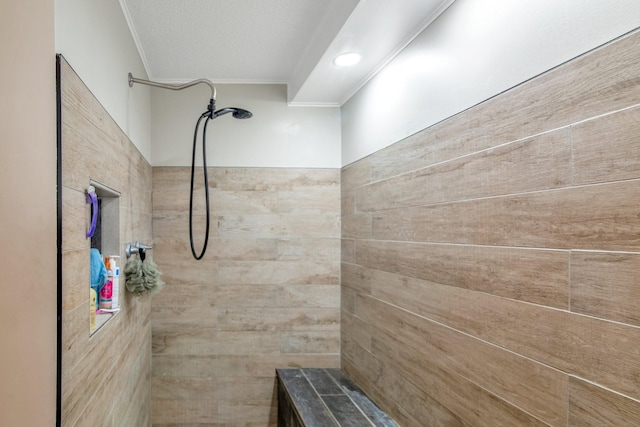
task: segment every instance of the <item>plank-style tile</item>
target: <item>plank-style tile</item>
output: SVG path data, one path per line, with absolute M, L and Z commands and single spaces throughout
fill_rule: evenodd
M 591 249 L 633 251 L 640 247 L 640 225 L 637 220 L 637 207 L 640 203 L 639 179 L 615 183 L 579 187 L 431 206 L 388 210 L 375 213 L 372 221 L 373 238 L 380 240 L 399 240 L 469 244 L 568 249 Z M 592 209 L 594 199 L 598 201 L 598 209 Z
M 341 427 L 356 427 L 370 424 L 369 420 L 365 416 L 352 402 L 348 396 L 344 395 L 328 395 L 322 396 L 322 400 L 329 409 Z
M 216 187 L 224 190 L 235 191 L 294 191 L 311 187 L 315 188 L 326 187 L 338 188 L 340 179 L 340 173 L 338 169 L 280 168 L 211 168 L 211 179 L 216 183 Z
M 167 355 L 155 354 L 153 358 L 153 377 L 196 378 L 214 378 L 219 376 L 230 377 L 268 378 L 273 376 L 276 368 L 322 367 L 330 368 L 339 366 L 339 355 L 333 354 L 329 355 L 321 354 L 293 354 L 289 355 L 283 354 L 247 354 L 189 355 Z
M 569 386 L 569 415 L 568 426 L 573 427 L 626 426 L 637 425 L 640 415 L 640 402 L 622 396 L 572 376 Z
M 340 308 L 340 287 L 337 283 L 333 285 L 284 285 L 278 287 L 277 296 L 278 302 L 272 306 L 287 307 L 332 308 Z
M 358 371 L 366 371 L 362 363 L 363 359 L 360 355 L 364 354 L 370 356 L 370 353 L 363 349 L 352 337 L 345 333 L 341 333 L 340 338 L 340 349 L 343 368 L 345 363 L 351 363 L 357 366 Z M 359 385 L 365 387 L 370 378 L 365 381 L 359 381 Z M 360 379 L 356 374 L 353 379 L 357 380 Z
M 338 308 L 314 308 L 310 307 L 290 308 L 281 308 L 216 308 L 217 319 L 216 323 L 218 330 L 225 331 L 331 331 L 339 328 L 340 312 Z
M 338 263 L 317 262 L 309 261 L 296 261 L 251 262 L 237 261 L 218 262 L 218 284 L 245 284 L 249 285 L 272 284 L 280 285 L 295 284 L 308 284 L 312 285 L 333 284 L 338 284 L 340 275 Z
M 573 178 L 574 184 L 586 184 L 640 178 L 640 161 L 638 156 L 631 154 L 640 151 L 640 122 L 638 118 L 640 111 L 640 107 L 637 107 L 597 118 L 572 126 L 573 162 Z
M 217 387 L 217 391 L 220 400 L 240 402 L 262 401 L 269 400 L 273 395 L 275 387 L 275 376 L 274 373 L 266 377 L 236 377 L 223 375 L 216 378 Z
M 367 295 L 371 294 L 372 284 L 374 281 L 372 276 L 376 274 L 374 270 L 354 264 L 344 263 L 341 266 L 341 287 L 343 291 L 343 298 L 345 289 L 349 289 L 362 294 Z
M 346 336 L 360 345 L 364 349 L 370 351 L 371 345 L 372 325 L 357 317 L 345 310 L 341 311 L 341 334 Z
M 208 242 L 206 255 L 208 260 L 238 260 L 255 261 L 260 260 L 269 261 L 278 259 L 279 243 L 277 239 L 258 239 L 249 237 L 229 238 L 210 236 Z M 188 233 L 184 233 L 171 237 L 163 237 L 154 239 L 155 246 L 153 254 L 156 260 L 181 262 L 193 268 L 200 265 L 192 256 Z M 200 237 L 200 233 L 194 233 L 194 237 Z M 196 250 L 201 248 L 196 246 Z
M 321 395 L 334 395 L 343 394 L 342 390 L 329 374 L 324 369 L 318 368 L 309 368 L 302 370 L 302 373 L 313 386 L 317 394 Z
M 188 243 L 189 229 L 189 219 L 188 210 L 181 213 L 171 213 L 158 210 L 154 210 L 153 215 L 153 238 L 174 238 L 177 236 L 184 236 Z M 204 232 L 206 224 L 206 219 L 204 212 L 200 213 L 194 212 L 192 219 L 194 240 L 197 248 L 201 248 L 203 240 L 202 236 Z M 210 237 L 218 235 L 218 218 L 215 216 L 210 216 Z
M 301 368 L 305 367 L 326 368 L 330 368 L 339 366 L 339 356 L 336 354 L 271 354 L 263 355 L 218 355 L 215 363 L 221 373 L 226 377 L 243 377 L 272 378 L 276 368 Z
M 152 190 L 154 195 L 157 193 L 161 193 L 163 190 L 175 187 L 179 189 L 188 191 L 190 187 L 190 177 L 191 167 L 161 166 L 154 166 L 152 169 L 152 179 L 154 184 Z M 215 189 L 215 180 L 212 185 Z
M 114 359 L 115 371 L 114 379 L 101 391 L 104 395 L 98 395 L 95 402 L 103 401 L 116 395 L 115 403 L 111 412 L 115 423 L 124 423 L 129 422 L 138 425 L 148 425 L 143 422 L 151 417 L 151 406 L 152 394 L 150 377 L 151 367 L 151 351 L 150 344 L 151 330 L 147 328 L 144 336 L 137 335 L 140 339 L 132 349 L 135 353 L 134 357 L 129 354 L 120 354 Z M 97 403 L 91 403 L 87 408 L 90 413 Z M 136 336 L 134 333 L 128 336 Z
M 400 376 L 398 370 L 389 369 L 384 371 L 382 376 L 377 371 L 375 376 L 361 370 L 360 363 L 353 363 L 347 359 L 343 359 L 342 368 L 379 406 L 389 414 L 403 427 L 422 427 L 426 425 L 441 425 L 453 427 L 460 427 L 465 425 L 463 421 L 449 410 L 428 395 Z M 379 388 L 372 384 L 372 378 L 380 386 Z
M 440 124 L 424 130 L 401 140 L 385 148 L 374 153 L 368 157 L 369 161 L 369 169 L 370 181 L 378 181 L 425 167 L 434 164 L 438 162 L 438 149 L 446 140 L 438 144 L 438 140 L 436 130 L 444 125 Z M 368 183 L 360 181 L 359 186 Z
M 264 168 L 210 168 L 211 176 L 217 187 L 223 189 L 233 191 L 274 191 L 275 189 L 290 188 L 291 182 L 285 169 L 275 171 Z
M 340 210 L 342 215 L 352 214 L 356 214 L 356 201 L 355 199 L 356 191 L 352 189 L 348 190 L 342 189 L 341 191 L 340 206 Z
M 240 400 L 218 400 L 218 408 L 217 425 L 245 425 L 250 426 L 254 425 L 257 427 L 262 425 L 267 426 L 277 426 L 277 405 L 269 398 L 266 399 L 258 400 L 238 399 Z
M 113 169 L 111 165 L 128 163 L 126 156 L 130 142 L 117 125 L 64 59 L 61 62 L 61 67 L 62 133 L 62 157 L 61 162 L 63 171 L 62 182 L 64 186 L 80 191 L 87 188 L 89 177 L 100 182 L 107 184 L 113 179 L 121 179 L 122 175 L 110 173 Z
M 383 412 L 375 402 L 374 402 L 349 378 L 345 374 L 341 369 L 324 369 L 344 391 L 344 392 L 375 427 L 398 427 L 397 423 L 387 414 Z
M 187 308 L 194 305 L 213 307 L 219 304 L 219 297 L 218 293 L 222 293 L 219 287 L 208 284 L 192 284 L 168 283 L 158 294 L 154 295 L 152 303 L 152 314 L 164 308 L 169 308 L 173 307 L 177 309 Z M 241 287 L 237 290 L 245 297 L 257 288 L 254 287 Z
M 517 141 L 457 159 L 360 187 L 356 191 L 356 203 L 358 211 L 373 211 L 412 206 L 426 205 L 501 195 L 535 191 L 564 187 L 571 183 L 571 143 L 569 127 L 556 131 Z
M 62 247 L 63 251 L 79 250 L 82 249 L 88 251 L 91 245 L 90 239 L 87 239 L 86 234 L 89 229 L 90 221 L 90 206 L 86 202 L 86 194 L 63 186 L 61 195 L 62 199 Z
M 284 331 L 279 334 L 279 350 L 281 354 L 339 354 L 340 350 L 340 334 L 338 329 L 323 331 Z
M 377 298 L 477 337 L 568 373 L 582 376 L 632 397 L 640 397 L 640 386 L 634 379 L 640 370 L 640 351 L 630 344 L 640 339 L 640 330 L 634 327 L 578 315 L 474 292 L 413 279 L 408 279 L 379 271 L 372 294 Z M 362 318 L 363 297 L 357 297 L 355 313 Z M 394 280 L 401 286 L 388 285 Z M 617 364 L 610 364 L 610 360 L 619 360 Z
M 273 192 L 259 191 L 233 191 L 215 190 L 210 193 L 211 213 L 218 216 L 240 214 L 260 214 L 275 213 L 279 211 L 279 195 Z
M 354 214 L 342 215 L 341 230 L 343 238 L 357 238 L 364 239 L 371 238 L 372 234 L 372 215 L 369 213 L 358 213 Z
M 254 331 L 238 331 L 232 332 L 218 331 L 216 326 L 210 326 L 186 329 L 183 325 L 159 327 L 154 325 L 152 342 L 153 354 L 176 355 L 183 355 L 187 356 L 194 355 L 237 354 L 278 354 L 280 346 L 279 340 L 280 334 L 276 332 Z
M 369 157 L 365 157 L 342 168 L 340 178 L 342 191 L 352 190 L 362 185 L 369 183 L 371 179 L 371 165 Z
M 163 422 L 159 423 L 153 423 L 153 427 L 219 427 L 219 423 L 166 423 Z
M 201 326 L 205 327 L 215 325 L 215 322 L 209 319 L 215 316 L 216 307 L 212 301 L 211 295 L 205 291 L 199 295 L 198 292 L 202 287 L 198 286 L 189 287 L 172 285 L 165 285 L 167 289 L 163 289 L 160 294 L 167 290 L 165 298 L 170 295 L 179 295 L 169 290 L 177 287 L 191 289 L 191 292 L 182 292 L 172 305 L 170 301 L 158 302 L 153 304 L 152 309 L 152 319 L 154 327 L 159 330 L 167 328 L 174 329 L 180 326 L 187 327 L 191 324 L 194 317 L 202 319 Z
M 351 263 L 355 263 L 355 239 L 342 238 L 341 243 L 341 258 L 342 262 Z
M 640 326 L 640 267 L 640 253 L 606 253 L 571 251 L 571 311 L 637 326 Z
M 284 396 L 290 396 L 288 403 L 292 406 L 302 422 L 306 425 L 311 425 L 321 427 L 339 427 L 335 421 L 329 410 L 317 396 L 315 389 L 312 385 L 300 370 L 289 370 L 283 369 L 278 371 L 279 382 L 279 386 L 283 388 Z
M 340 262 L 340 250 L 341 240 L 338 238 L 292 238 L 288 239 L 277 239 L 278 252 L 277 259 L 281 261 L 303 261 L 311 259 L 315 261 L 319 261 Z
M 277 209 L 279 213 L 286 214 L 305 215 L 340 214 L 340 194 L 332 187 L 322 187 L 315 189 L 310 187 L 305 190 L 295 191 L 279 191 L 277 194 Z
M 140 375 L 130 375 L 125 368 L 117 371 L 120 376 L 117 386 L 119 387 L 117 393 L 116 404 L 111 412 L 115 421 L 113 427 L 115 427 L 119 424 L 145 426 L 150 424 L 152 395 L 150 376 L 149 378 L 151 363 L 151 347 L 147 344 L 150 337 L 150 329 L 145 340 L 145 344 L 138 353 L 137 360 L 133 361 L 130 372 L 140 373 Z
M 201 292 L 208 294 L 214 307 L 231 307 L 235 308 L 248 307 L 256 308 L 263 307 L 271 307 L 278 306 L 278 295 L 279 287 L 275 285 L 239 285 L 237 284 L 225 285 L 218 284 L 214 286 L 209 286 Z M 186 292 L 190 292 L 187 288 Z
M 469 425 L 490 427 L 499 425 L 510 426 L 542 426 L 546 424 L 506 401 L 501 399 L 482 388 L 457 375 L 433 366 L 429 362 L 422 360 L 422 355 L 397 344 L 394 338 L 384 333 L 376 334 L 373 343 L 373 352 L 383 365 L 392 365 L 400 371 L 406 381 L 423 390 L 436 400 L 456 414 Z
M 153 424 L 160 423 L 180 422 L 184 420 L 191 420 L 197 423 L 210 423 L 217 422 L 217 407 L 214 403 L 219 392 L 217 383 L 215 379 L 201 379 L 191 378 L 187 379 L 161 378 L 152 378 L 153 407 L 152 416 Z
M 158 248 L 158 251 L 153 253 L 153 258 L 162 274 L 161 279 L 169 286 L 179 284 L 196 285 L 201 286 L 205 285 L 212 286 L 218 274 L 218 267 L 217 263 L 206 263 L 198 264 L 193 258 L 187 261 L 183 261 L 171 259 L 170 254 L 167 250 Z M 203 248 L 197 242 L 193 242 L 198 253 Z M 189 248 L 189 255 L 191 253 Z
M 218 218 L 218 234 L 223 237 L 235 237 L 250 236 L 256 238 L 325 238 L 332 237 L 337 239 L 340 235 L 340 218 L 338 214 L 332 215 L 257 215 L 248 214 L 244 215 L 225 215 Z
M 566 417 L 568 376 L 562 372 L 487 343 L 394 307 L 372 298 L 363 298 L 359 310 L 372 329 L 372 352 L 376 355 L 375 344 L 382 332 L 394 337 L 395 345 L 418 359 L 425 354 L 429 355 L 428 364 L 461 377 L 511 403 L 551 425 L 561 425 Z
M 442 284 L 469 289 L 558 308 L 568 308 L 568 251 L 551 251 L 481 246 L 430 244 L 361 240 L 357 242 L 356 257 L 358 265 Z
M 219 372 L 218 355 L 170 355 L 156 354 L 153 356 L 152 373 L 153 378 L 165 378 L 169 377 L 180 378 L 214 378 Z
M 63 252 L 63 268 L 62 273 L 63 277 L 62 282 L 63 286 L 62 293 L 63 298 L 62 305 L 63 314 L 84 303 L 88 308 L 89 300 L 89 291 L 88 284 L 90 281 L 89 250 L 85 249 Z

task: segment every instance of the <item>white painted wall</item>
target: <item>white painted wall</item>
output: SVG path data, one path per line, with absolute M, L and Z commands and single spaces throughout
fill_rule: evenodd
M 154 88 L 139 84 L 129 87 L 126 74 L 131 71 L 135 77 L 148 78 L 119 2 L 112 0 L 55 0 L 56 51 L 63 55 L 100 102 L 146 158 L 155 166 L 190 165 L 193 130 L 196 120 L 206 108 L 210 93 L 207 85 L 177 92 Z M 272 167 L 340 167 L 340 114 L 338 108 L 304 108 L 287 106 L 286 87 L 282 85 L 219 85 L 218 90 L 219 107 L 232 105 L 244 106 L 256 115 L 251 120 L 240 121 L 224 116 L 214 122 L 208 133 L 209 144 L 208 161 L 213 166 Z
M 640 23 L 640 0 L 520 0 L 516 1 L 492 0 L 457 0 L 445 12 L 377 75 L 342 107 L 342 163 L 346 165 L 415 133 L 638 27 Z
M 286 85 L 217 85 L 217 109 L 228 107 L 238 107 L 248 109 L 255 115 L 249 120 L 236 120 L 228 114 L 209 122 L 207 133 L 207 162 L 209 166 L 234 167 L 281 167 L 336 168 L 341 167 L 340 126 L 340 108 L 288 107 Z M 156 88 L 152 89 L 152 165 L 157 166 L 190 166 L 194 129 L 197 119 L 206 109 L 210 96 L 210 89 L 205 85 L 198 85 L 182 91 L 174 91 Z M 139 88 L 136 84 L 133 89 L 134 95 Z M 200 138 L 197 153 L 201 152 Z
M 339 167 L 361 158 L 434 124 L 629 31 L 640 25 L 640 3 L 636 0 L 518 0 L 457 0 L 449 9 L 341 108 L 342 118 L 337 108 L 287 107 L 285 86 L 276 85 L 219 85 L 218 107 L 230 105 L 244 106 L 256 114 L 249 121 L 237 121 L 228 116 L 214 120 L 209 133 L 208 161 L 213 166 L 272 167 Z M 56 51 L 62 54 L 145 157 L 154 165 L 189 165 L 193 126 L 208 102 L 208 87 L 175 92 L 139 85 L 129 88 L 126 78 L 129 70 L 137 77 L 145 78 L 146 74 L 119 3 L 114 0 L 55 0 Z
M 55 0 L 55 51 L 61 53 L 79 76 L 121 128 L 125 132 L 147 160 L 151 160 L 150 113 L 150 95 L 147 86 L 133 93 L 128 86 L 127 75 L 131 71 L 135 77 L 146 78 L 146 73 L 120 5 L 117 0 Z

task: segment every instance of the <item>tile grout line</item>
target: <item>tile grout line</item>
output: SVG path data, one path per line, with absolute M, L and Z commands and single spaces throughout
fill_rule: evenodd
M 337 382 L 335 378 L 326 371 L 326 368 L 322 370 L 328 375 L 332 382 L 338 386 L 342 391 L 342 395 L 346 396 L 351 402 L 359 411 L 369 422 L 372 427 L 376 427 L 373 423 L 371 419 L 366 415 L 362 409 L 351 397 L 348 393 L 345 393 L 343 387 Z M 342 372 L 341 368 L 340 371 Z
M 357 185 L 354 189 L 371 185 L 372 184 L 382 182 L 386 180 L 417 172 L 421 170 L 480 154 L 491 150 L 527 140 L 558 131 L 595 120 L 619 113 L 631 110 L 640 106 L 640 104 L 636 103 L 631 105 L 602 113 L 550 129 L 535 133 L 513 140 L 501 143 L 494 146 L 481 149 L 470 153 L 464 154 L 444 160 L 438 161 L 423 167 L 413 169 L 376 179 L 373 175 L 373 170 L 375 167 L 370 160 L 370 174 L 369 181 L 363 184 Z M 393 144 L 378 150 L 382 151 L 392 146 Z M 395 142 L 400 144 L 404 139 Z M 430 128 L 417 132 L 424 132 Z
M 336 418 L 334 414 L 328 406 L 313 384 L 309 379 L 304 371 L 304 369 L 300 369 L 300 371 L 303 376 L 307 382 L 309 384 L 324 407 L 330 415 L 332 420 L 333 420 L 338 427 L 342 427 L 340 423 Z

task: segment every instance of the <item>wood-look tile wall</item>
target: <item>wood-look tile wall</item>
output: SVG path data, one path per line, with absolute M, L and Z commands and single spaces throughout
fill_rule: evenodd
M 342 170 L 342 367 L 404 426 L 508 426 L 535 425 L 568 426 L 639 425 L 640 415 L 640 35 L 638 31 L 576 59 L 477 106 L 346 167 Z
M 153 167 L 153 224 L 155 261 L 162 266 L 165 289 L 153 298 L 152 308 L 153 374 L 153 426 L 263 427 L 276 425 L 277 403 L 275 384 L 275 367 L 337 367 L 340 363 L 340 170 L 334 169 L 209 168 L 211 227 L 207 251 L 202 260 L 194 261 L 190 249 L 188 224 L 190 167 Z M 194 241 L 197 253 L 202 249 L 204 226 L 204 191 L 201 183 L 196 188 L 194 204 Z M 196 182 L 203 181 L 200 170 Z
M 120 228 L 119 232 L 121 265 L 125 262 L 124 248 L 125 242 L 139 240 L 151 243 L 151 167 L 89 91 L 65 60 L 61 57 L 62 131 L 62 247 L 63 298 L 62 353 L 62 426 L 97 426 L 114 427 L 151 425 L 151 352 L 150 299 L 134 297 L 124 289 L 124 277 L 121 281 L 121 311 L 90 338 L 89 333 L 89 258 L 90 240 L 85 237 L 89 221 L 89 208 L 85 201 L 85 192 L 91 178 L 120 192 Z

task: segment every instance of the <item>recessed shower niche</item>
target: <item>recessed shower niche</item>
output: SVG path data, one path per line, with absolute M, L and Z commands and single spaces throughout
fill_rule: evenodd
M 119 304 L 119 282 L 119 270 L 116 277 L 116 269 L 120 268 L 119 264 L 120 242 L 119 232 L 120 228 L 120 192 L 113 189 L 101 183 L 91 180 L 87 189 L 87 203 L 90 207 L 90 222 L 87 236 L 91 241 L 89 257 L 90 269 L 90 335 L 94 334 L 118 312 Z

